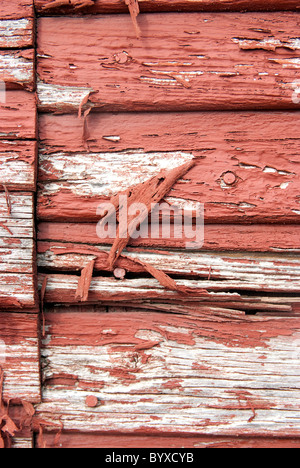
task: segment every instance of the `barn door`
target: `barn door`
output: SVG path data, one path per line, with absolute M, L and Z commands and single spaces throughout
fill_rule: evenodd
M 214 2 L 147 0 L 60 2 L 45 0 L 15 0 L 0 6 L 0 359 L 1 446 L 30 447 L 186 447 L 299 447 L 300 324 L 299 123 L 299 17 L 297 1 Z

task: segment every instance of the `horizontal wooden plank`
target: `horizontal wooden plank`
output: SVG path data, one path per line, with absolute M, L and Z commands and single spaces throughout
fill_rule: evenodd
M 299 289 L 300 279 L 300 260 L 298 256 L 291 256 L 280 254 L 252 254 L 249 259 L 249 254 L 218 252 L 213 253 L 184 251 L 179 252 L 170 250 L 165 251 L 157 251 L 135 249 L 122 252 L 126 258 L 121 258 L 117 265 L 130 273 L 145 273 L 145 269 L 133 260 L 137 259 L 144 263 L 152 265 L 156 268 L 170 275 L 178 275 L 182 277 L 205 278 L 209 276 L 211 280 L 220 281 L 235 280 L 243 283 L 242 289 L 253 288 L 267 290 L 268 286 L 277 284 L 277 292 L 288 292 L 292 289 Z M 96 260 L 93 271 L 109 271 L 108 258 L 109 248 L 100 247 L 89 248 L 89 245 L 75 244 L 39 244 L 38 266 L 47 270 L 70 271 L 79 271 L 88 265 L 94 256 Z
M 10 19 L 29 18 L 33 17 L 33 0 L 12 0 L 6 1 L 1 2 L 0 7 L 0 19 Z
M 34 23 L 33 18 L 26 18 L 15 20 L 4 20 L 0 15 L 0 48 L 16 48 L 20 49 L 34 46 Z
M 65 431 L 92 433 L 162 434 L 166 435 L 214 435 L 299 437 L 299 351 L 300 325 L 298 319 L 244 317 L 237 321 L 227 320 L 221 323 L 198 317 L 115 309 L 92 311 L 88 309 L 68 312 L 57 307 L 45 312 L 46 334 L 42 347 L 42 356 L 47 364 L 43 372 L 43 403 L 37 406 L 37 416 L 47 420 L 46 429 L 55 431 L 61 421 Z M 88 395 L 98 398 L 98 404 L 93 408 L 88 406 Z
M 35 264 L 36 266 L 34 232 L 34 201 L 32 193 L 12 192 L 0 192 L 0 302 L 0 309 L 31 309 L 36 307 L 37 303 L 36 281 Z
M 212 225 L 206 224 L 204 227 L 204 243 L 202 249 L 204 251 L 226 251 L 267 252 L 300 253 L 300 225 Z M 87 244 L 96 246 L 108 244 L 112 244 L 112 240 L 98 237 L 95 224 L 62 223 L 48 222 L 42 222 L 38 224 L 38 230 L 39 248 L 40 252 L 45 252 L 49 246 L 41 241 L 47 241 L 56 245 L 61 242 L 82 244 L 82 249 Z M 181 230 L 177 240 L 172 234 L 169 239 L 162 239 L 159 234 L 155 237 L 152 230 L 154 226 L 151 226 L 151 231 L 148 236 L 142 236 L 137 239 L 131 239 L 128 245 L 133 247 L 178 248 L 185 248 L 188 240 Z
M 147 435 L 121 434 L 115 435 L 111 434 L 75 433 L 69 433 L 63 432 L 58 441 L 55 438 L 55 434 L 43 434 L 48 448 L 102 448 L 106 449 L 127 448 L 157 448 L 161 449 L 170 448 L 192 448 L 196 449 L 205 448 L 300 448 L 300 438 L 280 438 L 272 437 L 268 438 L 262 437 L 243 437 L 199 436 L 195 437 L 179 436 L 175 434 L 171 436 L 158 435 Z M 121 454 L 116 449 L 115 453 Z M 173 460 L 177 460 L 176 455 Z
M 4 383 L 3 396 L 6 400 L 11 399 L 21 399 L 33 403 L 39 402 L 41 398 L 40 382 L 39 361 L 38 316 L 35 314 L 21 314 L 0 312 L 0 340 L 1 346 L 0 351 L 1 367 L 4 373 Z
M 35 58 L 34 49 L 26 49 L 17 51 L 11 50 L 0 50 L 0 80 L 5 83 L 7 89 L 23 89 L 33 91 L 35 87 L 35 77 L 34 62 Z
M 220 112 L 138 113 L 91 113 L 87 118 L 87 126 L 88 130 L 87 141 L 83 141 L 83 121 L 73 114 L 64 115 L 44 114 L 39 115 L 39 126 L 40 150 L 42 154 L 66 153 L 95 152 L 123 152 L 131 149 L 149 152 L 187 151 L 197 155 L 204 155 L 211 153 L 222 152 L 228 160 L 236 158 L 236 163 L 246 166 L 256 165 L 263 168 L 263 164 L 268 165 L 274 157 L 276 162 L 282 161 L 280 169 L 284 170 L 285 160 L 285 154 L 292 162 L 299 149 L 300 139 L 297 131 L 300 124 L 300 112 L 295 111 L 291 112 L 272 112 Z
M 33 141 L 16 141 L 8 140 L 0 141 L 0 177 L 1 183 L 5 185 L 9 190 L 18 191 L 16 190 L 25 191 L 35 191 L 36 189 L 37 152 L 37 143 Z M 3 190 L 3 186 L 0 185 L 0 190 Z
M 5 102 L 0 101 L 0 140 L 3 139 L 35 139 L 37 134 L 36 132 L 37 124 L 37 116 L 35 98 L 35 94 L 23 91 L 7 91 L 3 100 Z
M 37 69 L 41 84 L 38 88 L 40 110 L 49 110 L 65 112 L 77 111 L 84 96 L 89 99 L 89 106 L 103 111 L 184 110 L 290 109 L 299 108 L 299 100 L 296 95 L 299 63 L 299 16 L 295 13 L 283 13 L 279 16 L 275 13 L 223 14 L 193 13 L 140 14 L 139 25 L 143 36 L 137 40 L 129 14 L 78 18 L 40 18 L 38 22 L 38 60 Z M 99 41 L 95 41 L 95 31 L 101 31 Z
M 195 200 L 205 203 L 206 210 L 205 215 L 206 222 L 232 222 L 252 219 L 261 222 L 299 221 L 299 202 L 296 188 L 299 184 L 299 163 L 295 156 L 299 149 L 298 130 L 300 113 L 228 113 L 213 113 L 198 113 L 124 114 L 116 115 L 91 114 L 88 118 L 89 139 L 87 151 L 82 139 L 82 121 L 74 116 L 60 116 L 42 115 L 40 122 L 41 151 L 39 180 L 41 189 L 38 206 L 38 214 L 41 219 L 80 220 L 97 220 L 96 211 L 101 197 L 108 196 L 141 180 L 142 174 L 152 175 L 156 165 L 158 169 L 164 167 L 167 159 L 180 163 L 196 155 L 202 158 L 197 166 L 188 174 L 189 184 L 177 183 L 171 196 Z M 232 185 L 225 184 L 226 174 L 232 172 L 236 178 Z M 274 205 L 274 199 L 279 201 Z
M 260 11 L 293 10 L 299 10 L 299 5 L 298 0 L 204 0 L 138 0 L 139 7 L 142 12 L 163 11 Z M 34 0 L 35 5 L 37 12 L 41 15 L 69 13 L 83 13 L 92 14 L 113 12 L 120 13 L 126 11 L 125 3 L 118 0 L 93 0 L 93 2 L 88 0 L 82 1 L 70 0 Z
M 246 291 L 250 292 L 269 293 L 288 293 L 297 295 L 299 292 L 299 280 L 276 279 L 272 277 L 264 284 L 262 280 L 254 277 L 252 282 L 239 279 L 218 279 L 212 280 L 209 275 L 209 267 L 207 267 L 207 274 L 206 278 L 197 279 L 176 279 L 177 288 L 188 288 L 188 294 L 182 294 L 182 292 L 168 290 L 155 279 L 139 276 L 133 279 L 125 279 L 121 281 L 114 278 L 97 276 L 92 278 L 87 303 L 108 302 L 116 301 L 120 303 L 124 302 L 153 300 L 162 301 L 174 301 L 180 303 L 185 303 L 189 300 L 194 301 L 205 298 L 213 303 L 218 297 L 219 292 L 222 300 L 231 294 L 233 294 L 232 298 L 239 302 L 240 296 L 234 292 Z M 53 274 L 47 274 L 47 284 L 45 296 L 45 301 L 51 303 L 61 303 L 72 304 L 80 302 L 76 294 L 78 286 L 79 277 L 74 275 L 66 274 Z M 44 275 L 40 274 L 39 279 L 40 289 L 44 280 Z M 293 296 L 295 302 L 299 302 L 297 296 Z M 203 289 L 209 292 L 205 294 Z

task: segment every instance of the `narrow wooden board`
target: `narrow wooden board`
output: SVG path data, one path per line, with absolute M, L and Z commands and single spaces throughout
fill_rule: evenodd
M 270 223 L 298 223 L 300 218 L 298 186 L 300 181 L 299 162 L 295 154 L 291 156 L 279 150 L 277 154 L 270 154 L 267 148 L 242 155 L 237 152 L 207 151 L 197 158 L 196 165 L 184 177 L 175 184 L 165 200 L 188 211 L 192 201 L 204 204 L 205 223 Z M 37 212 L 39 220 L 94 222 L 100 221 L 97 212 L 98 206 L 114 195 L 150 178 L 166 168 L 173 168 L 193 159 L 194 154 L 190 151 L 167 151 L 145 152 L 141 150 L 128 150 L 117 152 L 94 152 L 39 154 L 39 186 L 37 206 Z
M 224 294 L 224 298 L 227 293 L 232 294 L 235 300 L 239 301 L 240 297 L 238 293 L 243 291 L 265 293 L 286 293 L 297 295 L 299 292 L 299 279 L 285 279 L 269 276 L 265 284 L 263 276 L 257 279 L 253 274 L 253 280 L 249 281 L 241 279 L 223 278 L 212 280 L 209 276 L 209 267 L 207 267 L 207 278 L 191 279 L 177 279 L 176 283 L 178 287 L 189 288 L 189 293 L 185 294 L 175 291 L 168 290 L 155 279 L 150 278 L 146 278 L 139 276 L 133 279 L 125 279 L 121 281 L 114 278 L 97 276 L 92 278 L 87 302 L 91 303 L 104 302 L 126 302 L 147 300 L 168 301 L 167 300 L 184 303 L 189 300 L 194 301 L 207 298 L 213 303 L 217 295 L 216 293 Z M 78 285 L 79 277 L 74 275 L 47 273 L 47 284 L 45 296 L 45 301 L 51 303 L 73 304 L 80 302 L 76 295 Z M 40 273 L 39 278 L 40 289 L 44 280 L 45 276 Z M 297 296 L 294 296 L 294 302 L 299 302 Z M 203 293 L 203 289 L 210 292 L 207 294 Z
M 65 112 L 78 111 L 80 100 L 89 96 L 90 106 L 107 111 L 173 110 L 178 111 L 196 110 L 279 109 L 299 109 L 296 82 L 299 76 L 299 16 L 295 13 L 283 13 L 279 16 L 275 13 L 223 14 L 195 13 L 141 14 L 138 21 L 142 32 L 142 38 L 137 40 L 129 14 L 82 18 L 40 18 L 38 22 L 38 59 L 37 70 L 42 85 L 38 87 L 39 109 Z M 99 31 L 99 41 L 95 37 L 95 31 Z M 79 99 L 73 99 L 77 92 Z
M 299 5 L 298 0 L 204 0 L 138 0 L 139 7 L 142 12 L 163 11 L 265 11 L 288 10 L 295 10 L 299 9 Z M 93 3 L 88 0 L 83 1 L 73 0 L 63 0 L 58 2 L 54 0 L 34 0 L 35 5 L 37 12 L 41 15 L 72 13 L 78 14 L 79 13 L 95 14 L 102 13 L 119 13 L 129 11 L 124 2 L 117 0 L 93 0 Z
M 0 365 L 4 372 L 4 387 L 3 396 L 6 400 L 11 399 L 23 400 L 33 403 L 37 403 L 41 400 L 40 377 L 38 326 L 39 323 L 37 314 L 23 314 L 0 312 L 0 340 L 1 346 L 0 357 L 1 361 Z
M 7 1 L 2 1 L 0 5 L 0 19 L 12 19 L 29 18 L 33 17 L 34 10 L 33 9 L 33 0 L 11 0 Z
M 33 91 L 35 87 L 35 70 L 34 64 L 35 56 L 34 49 L 26 49 L 17 51 L 11 50 L 0 50 L 0 80 L 5 83 L 7 89 L 24 89 L 29 91 Z
M 291 160 L 295 160 L 295 153 L 299 152 L 300 138 L 298 130 L 300 123 L 300 112 L 274 112 L 220 112 L 138 113 L 90 113 L 86 120 L 88 132 L 87 140 L 83 140 L 83 120 L 72 114 L 65 115 L 43 114 L 39 115 L 39 126 L 40 150 L 42 154 L 63 153 L 97 152 L 121 152 L 131 150 L 142 150 L 146 152 L 190 151 L 197 155 L 203 155 L 220 152 L 229 160 L 231 158 L 241 165 L 247 166 L 256 165 L 263 170 L 265 165 L 271 165 L 272 158 L 277 165 L 281 159 L 281 165 L 278 169 L 284 170 L 285 156 Z
M 300 253 L 300 225 L 233 225 L 219 224 L 212 225 L 206 224 L 204 227 L 204 243 L 202 249 L 204 251 L 279 252 L 286 253 Z M 41 222 L 37 226 L 38 231 L 37 235 L 39 240 L 38 247 L 40 252 L 44 253 L 53 246 L 58 245 L 62 242 L 79 244 L 83 249 L 86 244 L 97 246 L 102 245 L 109 245 L 113 243 L 113 239 L 99 238 L 96 229 L 96 224 Z M 167 239 L 161 239 L 159 233 L 155 239 L 151 225 L 151 232 L 146 236 L 142 236 L 138 239 L 131 239 L 128 245 L 133 247 L 176 248 L 185 248 L 188 240 L 185 236 L 184 232 L 180 231 L 181 237 L 177 239 L 172 235 Z
M 32 309 L 36 307 L 37 303 L 36 278 L 36 267 L 34 233 L 34 204 L 33 194 L 29 193 L 4 192 L 0 192 L 0 257 L 1 261 L 0 272 L 0 309 L 11 310 L 26 309 Z
M 0 140 L 0 178 L 1 184 L 3 184 L 10 190 L 15 191 L 36 191 L 37 155 L 37 143 L 34 141 Z M 3 185 L 0 185 L 0 191 L 4 189 Z
M 7 91 L 3 100 L 5 102 L 0 102 L 0 139 L 14 139 L 12 140 L 21 139 L 35 139 L 37 135 L 37 115 L 35 97 L 33 93 L 22 91 Z
M 146 273 L 140 263 L 135 263 L 135 259 L 150 265 L 170 275 L 178 275 L 182 277 L 207 278 L 218 281 L 236 280 L 237 282 L 244 281 L 244 290 L 250 285 L 258 289 L 265 288 L 270 284 L 278 284 L 278 291 L 287 292 L 293 287 L 300 284 L 300 261 L 299 256 L 295 256 L 280 254 L 252 254 L 249 259 L 249 254 L 221 252 L 202 252 L 198 250 L 194 252 L 188 250 L 179 252 L 169 249 L 165 251 L 133 249 L 129 251 L 123 251 L 125 258 L 118 260 L 118 266 L 125 269 L 129 273 Z M 38 266 L 47 270 L 66 271 L 80 271 L 90 263 L 92 257 L 96 257 L 94 271 L 109 271 L 108 258 L 109 248 L 77 244 L 54 244 L 39 245 Z M 124 283 L 120 282 L 120 286 Z
M 16 48 L 20 49 L 34 46 L 34 23 L 33 18 L 26 18 L 15 20 L 11 20 L 3 19 L 0 15 L 0 48 L 5 49 L 9 49 Z
M 47 421 L 45 430 L 57 431 L 57 427 L 63 427 L 65 431 L 92 433 L 109 433 L 183 435 L 248 436 L 299 437 L 299 353 L 300 323 L 298 319 L 244 317 L 237 321 L 227 320 L 220 323 L 196 317 L 116 309 L 93 311 L 71 310 L 67 312 L 56 308 L 46 311 L 46 334 L 42 347 L 42 355 L 47 365 L 43 372 L 43 403 L 37 406 L 37 416 Z M 98 397 L 98 406 L 92 409 L 86 405 L 86 398 L 91 395 Z
M 202 436 L 193 437 L 187 436 L 177 436 L 174 434 L 171 436 L 166 436 L 162 434 L 158 436 L 152 435 L 118 434 L 118 435 L 109 434 L 77 433 L 69 433 L 63 432 L 57 441 L 56 434 L 44 433 L 44 439 L 48 448 L 101 448 L 106 449 L 127 448 L 156 448 L 160 449 L 191 448 L 195 449 L 208 448 L 287 448 L 300 448 L 300 438 L 252 437 L 240 437 Z M 173 460 L 177 460 L 176 454 Z M 152 460 L 154 464 L 154 454 Z M 105 450 L 103 454 L 105 459 Z

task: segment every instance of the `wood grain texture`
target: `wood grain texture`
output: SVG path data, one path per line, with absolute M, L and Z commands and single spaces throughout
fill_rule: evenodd
M 206 224 L 204 227 L 204 243 L 202 249 L 204 251 L 267 252 L 300 253 L 300 225 L 212 225 Z M 112 239 L 102 238 L 98 237 L 95 224 L 91 223 L 70 223 L 40 222 L 37 227 L 38 245 L 40 253 L 44 253 L 49 249 L 61 243 L 78 244 L 78 248 L 84 248 L 86 244 L 92 246 L 108 245 L 112 244 Z M 177 239 L 171 235 L 170 238 L 162 240 L 158 233 L 156 237 L 153 233 L 151 225 L 151 232 L 146 236 L 142 236 L 138 239 L 131 239 L 128 245 L 134 247 L 171 248 L 185 248 L 187 239 L 181 229 L 179 238 Z
M 37 305 L 35 249 L 34 236 L 34 208 L 33 203 L 34 201 L 32 193 L 0 192 L 0 257 L 1 261 L 0 272 L 0 309 L 11 310 L 26 309 L 33 309 Z
M 29 91 L 33 91 L 35 87 L 35 74 L 34 65 L 35 55 L 33 49 L 25 49 L 23 50 L 0 50 L 0 80 L 5 83 L 7 89 L 24 89 Z
M 125 279 L 121 281 L 114 278 L 99 276 L 94 276 L 91 282 L 87 302 L 91 303 L 104 302 L 114 302 L 118 303 L 135 301 L 139 302 L 148 300 L 165 301 L 173 301 L 179 303 L 184 303 L 189 300 L 194 301 L 200 301 L 204 298 L 209 299 L 212 303 L 219 295 L 215 293 L 233 294 L 237 293 L 233 298 L 239 301 L 240 297 L 238 293 L 242 291 L 265 293 L 286 293 L 293 294 L 294 302 L 299 302 L 299 279 L 294 280 L 278 279 L 270 275 L 264 284 L 264 275 L 256 277 L 252 275 L 252 281 L 242 279 L 237 275 L 238 279 L 234 278 L 228 274 L 226 278 L 219 278 L 212 280 L 209 276 L 209 267 L 207 267 L 206 278 L 190 279 L 176 279 L 176 286 L 184 288 L 188 288 L 188 294 L 185 295 L 179 292 L 168 290 L 155 279 L 149 278 L 145 278 L 139 275 L 133 279 Z M 56 274 L 52 273 L 47 275 L 47 285 L 45 295 L 45 301 L 51 303 L 73 304 L 81 302 L 76 296 L 79 277 L 74 275 L 66 274 Z M 39 279 L 40 289 L 44 279 L 44 274 L 40 274 Z M 208 293 L 202 291 L 207 289 Z
M 171 0 L 139 0 L 139 7 L 142 12 L 163 11 L 265 11 L 288 10 L 299 10 L 299 5 L 298 0 Z M 84 1 L 80 0 L 63 0 L 58 2 L 54 0 L 34 0 L 35 5 L 37 12 L 41 15 L 72 13 L 76 14 L 81 13 L 95 14 L 100 13 L 122 13 L 128 10 L 125 3 L 118 0 L 93 0 L 93 2 L 88 0 Z
M 1 1 L 0 8 L 0 19 L 12 19 L 29 18 L 33 18 L 33 0 L 10 0 L 8 1 Z
M 34 45 L 34 22 L 32 18 L 25 18 L 17 20 L 4 20 L 0 15 L 0 48 L 5 49 L 17 48 L 19 49 L 33 47 Z
M 4 102 L 0 102 L 0 139 L 10 140 L 23 139 L 35 139 L 37 135 L 37 115 L 35 99 L 35 94 L 23 91 L 6 91 Z
M 282 13 L 279 18 L 277 13 L 235 14 L 168 13 L 139 15 L 139 24 L 142 34 L 141 39 L 136 39 L 134 29 L 129 15 L 115 15 L 92 18 L 40 18 L 38 22 L 38 64 L 37 69 L 42 85 L 38 90 L 40 109 L 67 112 L 77 107 L 68 95 L 86 89 L 85 96 L 89 95 L 90 106 L 104 111 L 178 110 L 283 109 L 299 108 L 294 96 L 299 64 L 299 16 L 295 13 Z M 99 41 L 95 37 L 95 31 L 99 31 Z
M 0 177 L 1 183 L 5 185 L 9 190 L 18 191 L 36 191 L 37 160 L 37 143 L 34 141 L 23 141 L 13 140 L 1 141 L 0 139 Z M 3 190 L 3 185 L 0 185 L 0 191 Z
M 4 387 L 3 396 L 6 400 L 10 399 L 23 400 L 33 403 L 38 403 L 41 399 L 39 361 L 38 316 L 35 314 L 24 314 L 0 312 L 0 334 L 1 346 L 0 357 L 1 361 L 0 365 L 4 372 Z
M 43 366 L 43 403 L 37 406 L 37 415 L 49 422 L 44 429 L 54 430 L 60 420 L 65 431 L 92 433 L 125 433 L 135 435 L 163 434 L 210 435 L 299 437 L 299 342 L 300 332 L 298 319 L 242 317 L 238 320 L 206 318 L 115 309 L 93 311 L 73 310 L 62 312 L 59 308 L 46 311 L 46 335 L 42 346 Z M 87 395 L 97 396 L 99 404 L 96 408 L 88 408 L 85 403 Z
M 134 261 L 136 259 L 145 264 L 149 264 L 170 275 L 179 275 L 183 277 L 205 278 L 209 275 L 211 280 L 224 281 L 224 290 L 228 280 L 234 280 L 238 283 L 243 281 L 243 289 L 256 288 L 256 290 L 267 289 L 272 283 L 273 287 L 277 284 L 277 292 L 288 292 L 292 289 L 297 290 L 300 283 L 300 261 L 298 256 L 289 256 L 281 254 L 252 254 L 250 259 L 248 253 L 215 253 L 183 251 L 179 252 L 170 250 L 164 251 L 156 251 L 136 249 L 129 252 L 123 251 L 124 259 L 120 258 L 118 266 L 130 273 L 145 273 L 145 269 Z M 65 271 L 79 271 L 90 263 L 92 258 L 96 259 L 94 267 L 95 272 L 100 271 L 109 271 L 108 258 L 109 248 L 97 247 L 92 248 L 88 245 L 56 244 L 50 245 L 47 251 L 39 254 L 38 265 L 48 270 Z M 44 250 L 42 245 L 39 250 Z M 122 286 L 122 280 L 119 285 Z
M 175 185 L 172 194 L 173 198 L 194 200 L 205 203 L 205 222 L 235 222 L 252 221 L 265 222 L 299 222 L 299 200 L 298 196 L 299 174 L 299 162 L 297 156 L 299 149 L 298 129 L 300 113 L 218 113 L 200 113 L 96 114 L 90 114 L 88 118 L 89 139 L 86 144 L 82 139 L 83 122 L 75 116 L 41 115 L 40 120 L 40 156 L 38 217 L 50 220 L 97 221 L 96 211 L 100 201 L 129 186 L 146 179 L 171 162 L 178 165 L 195 156 L 200 158 L 196 166 L 183 181 Z M 236 181 L 230 186 L 225 181 L 227 172 L 235 174 Z
M 124 448 L 157 448 L 161 449 L 170 448 L 192 448 L 196 449 L 205 448 L 300 448 L 300 438 L 280 438 L 272 437 L 268 438 L 262 437 L 226 437 L 216 436 L 180 437 L 175 434 L 170 437 L 162 435 L 157 436 L 145 435 L 124 434 L 114 435 L 110 434 L 76 433 L 67 433 L 63 432 L 60 437 L 58 442 L 55 441 L 55 434 L 46 433 L 44 436 L 48 448 L 103 448 L 107 449 Z

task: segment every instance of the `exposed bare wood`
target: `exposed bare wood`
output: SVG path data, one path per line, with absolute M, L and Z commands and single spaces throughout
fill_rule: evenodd
M 33 91 L 35 86 L 34 59 L 34 49 L 26 49 L 18 51 L 10 50 L 0 50 L 0 80 L 5 83 L 7 89 L 23 89 Z
M 36 129 L 37 125 L 35 95 L 32 93 L 21 91 L 6 91 L 4 102 L 0 102 L 0 140 L 3 139 L 32 139 L 36 138 Z
M 15 20 L 8 20 L 2 19 L 0 11 L 0 48 L 18 48 L 20 49 L 24 48 L 33 47 L 34 35 L 34 23 L 32 18 L 26 18 Z
M 174 291 L 170 291 L 165 288 L 155 279 L 151 279 L 140 277 L 133 279 L 125 279 L 121 281 L 114 278 L 102 277 L 94 277 L 91 282 L 87 302 L 95 303 L 99 301 L 114 301 L 119 302 L 148 300 L 152 299 L 163 301 L 173 300 L 179 302 L 186 302 L 188 297 L 191 300 L 199 300 L 204 297 L 209 297 L 213 302 L 215 293 L 238 291 L 270 292 L 275 293 L 281 292 L 293 294 L 298 294 L 299 290 L 299 280 L 278 279 L 270 275 L 267 279 L 267 283 L 263 283 L 264 277 L 257 278 L 253 277 L 252 281 L 240 279 L 238 274 L 238 279 L 229 278 L 223 279 L 219 278 L 215 280 L 205 278 L 193 279 L 189 280 L 185 279 L 177 279 L 176 282 L 179 288 L 188 288 L 189 293 L 188 296 L 182 294 Z M 54 303 L 64 303 L 69 304 L 78 302 L 76 295 L 78 284 L 78 276 L 63 274 L 52 274 L 47 275 L 47 285 L 45 295 L 45 302 Z M 44 278 L 43 275 L 39 275 L 40 288 Z M 211 294 L 204 294 L 203 290 L 208 290 Z M 239 296 L 234 297 L 238 300 Z M 296 296 L 294 301 L 297 302 Z M 209 277 L 209 270 L 207 274 Z
M 248 436 L 281 436 L 299 437 L 299 344 L 300 332 L 298 319 L 243 317 L 239 321 L 215 322 L 196 317 L 133 311 L 92 312 L 87 308 L 84 314 L 80 311 L 60 312 L 58 308 L 46 312 L 46 325 L 47 333 L 42 348 L 44 367 L 43 403 L 37 406 L 37 416 L 48 420 L 46 429 L 53 430 L 53 425 L 61 421 L 65 431 L 138 434 L 186 434 Z M 85 405 L 87 395 L 97 396 L 99 403 L 97 407 L 91 409 Z
M 39 88 L 40 109 L 67 112 L 70 108 L 68 93 L 86 88 L 95 92 L 89 97 L 89 106 L 106 111 L 179 110 L 295 109 L 299 107 L 298 99 L 293 99 L 299 67 L 299 16 L 295 13 L 282 13 L 279 18 L 276 13 L 236 14 L 168 14 L 139 15 L 139 23 L 142 33 L 142 39 L 136 39 L 129 14 L 82 18 L 40 18 L 38 25 L 39 44 L 38 51 L 38 74 L 40 79 L 48 88 L 46 96 L 43 87 Z M 244 49 L 245 41 L 251 43 L 250 51 Z M 100 31 L 99 40 L 95 40 L 95 31 Z M 61 103 L 63 91 L 65 106 Z M 119 58 L 119 54 L 124 54 L 124 60 Z M 57 106 L 54 100 L 57 93 Z M 77 105 L 73 111 L 79 111 Z
M 10 210 L 8 210 L 6 193 L 0 191 L 0 257 L 1 261 L 0 272 L 0 309 L 18 310 L 19 309 L 31 309 L 35 307 L 37 302 L 37 298 L 35 272 L 35 249 L 33 219 L 34 221 L 33 195 L 29 193 L 24 193 L 8 192 L 10 205 Z
M 300 225 L 236 225 L 216 224 L 214 225 L 204 224 L 204 238 L 203 251 L 228 251 L 267 252 L 300 253 Z M 112 243 L 111 239 L 98 237 L 95 224 L 62 223 L 50 222 L 43 222 L 38 224 L 38 229 L 39 249 L 40 253 L 45 253 L 49 248 L 62 242 L 82 244 L 84 249 L 84 244 L 103 245 Z M 134 247 L 177 248 L 185 248 L 188 240 L 181 228 L 177 233 L 179 238 L 171 236 L 167 239 L 161 239 L 160 233 L 155 231 L 151 225 L 151 231 L 144 235 L 141 231 L 141 237 L 135 240 L 131 238 L 129 245 Z M 50 243 L 45 243 L 40 241 L 47 241 Z
M 163 11 L 260 11 L 293 10 L 299 10 L 299 5 L 298 0 L 171 0 L 138 0 L 139 6 L 142 12 Z M 39 14 L 44 15 L 70 13 L 86 13 L 90 14 L 105 13 L 122 13 L 126 11 L 125 2 L 118 0 L 95 0 L 92 2 L 88 0 L 34 0 L 35 6 Z
M 4 372 L 4 382 L 3 397 L 7 400 L 11 399 L 24 400 L 33 403 L 39 402 L 41 398 L 39 364 L 38 315 L 34 314 L 22 314 L 1 312 L 0 315 L 0 340 L 1 345 L 0 354 L 0 365 Z
M 268 150 L 259 153 L 254 150 L 252 154 L 234 156 L 220 151 L 206 152 L 196 160 L 196 165 L 174 185 L 166 200 L 187 209 L 191 201 L 203 203 L 206 223 L 234 223 L 253 222 L 298 223 L 300 214 L 299 207 L 299 162 L 295 157 L 281 152 L 277 155 L 270 154 Z M 147 180 L 161 171 L 165 167 L 176 167 L 192 159 L 194 153 L 187 151 L 149 152 L 141 150 L 129 150 L 121 152 L 71 153 L 40 154 L 39 174 L 38 217 L 42 220 L 100 221 L 97 212 L 98 205 L 119 192 Z M 232 175 L 235 180 L 227 182 L 227 175 Z
M 0 182 L 11 190 L 31 191 L 35 191 L 36 187 L 37 152 L 37 143 L 32 141 L 21 141 L 13 140 L 1 141 L 0 139 Z M 0 185 L 0 192 L 4 187 Z
M 282 291 L 288 291 L 300 283 L 300 258 L 279 254 L 252 254 L 249 259 L 249 254 L 221 253 L 215 253 L 183 251 L 179 252 L 170 250 L 158 252 L 149 250 L 134 249 L 130 252 L 124 251 L 118 262 L 117 266 L 131 273 L 142 273 L 146 271 L 141 264 L 135 262 L 135 258 L 143 264 L 149 264 L 168 274 L 199 278 L 208 278 L 208 273 L 211 280 L 231 280 L 244 281 L 244 289 L 247 289 L 247 285 L 256 286 L 258 290 L 272 283 L 277 283 L 280 291 L 282 283 Z M 107 260 L 109 252 L 109 248 L 85 245 L 59 244 L 52 244 L 46 252 L 39 254 L 38 265 L 43 268 L 61 271 L 78 271 L 88 266 L 93 256 L 97 259 L 94 265 L 95 271 L 110 271 Z M 44 250 L 42 244 L 39 250 Z

